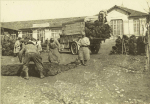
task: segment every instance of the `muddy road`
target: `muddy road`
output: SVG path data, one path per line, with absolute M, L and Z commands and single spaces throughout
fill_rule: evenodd
M 135 104 L 150 104 L 150 75 L 149 71 L 144 70 L 145 61 L 145 57 L 143 56 L 116 55 L 108 55 L 115 40 L 110 39 L 103 43 L 102 42 L 101 48 L 98 54 L 93 55 L 92 54 L 87 66 L 79 66 L 73 69 L 66 71 L 55 76 L 50 76 L 43 79 L 36 78 L 31 76 L 29 80 L 26 80 L 20 77 L 14 76 L 1 76 L 1 104 L 130 104 L 128 103 Z M 76 55 L 72 55 L 68 52 L 64 52 L 60 54 L 62 58 L 61 64 L 66 64 L 75 61 L 78 56 Z M 10 57 L 2 57 L 2 64 L 10 64 L 17 63 L 18 58 Z M 43 62 L 47 62 L 47 53 L 42 53 Z

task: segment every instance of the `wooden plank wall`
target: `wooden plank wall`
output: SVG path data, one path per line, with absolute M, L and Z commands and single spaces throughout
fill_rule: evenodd
M 81 34 L 82 31 L 85 32 L 85 22 L 78 22 L 76 23 L 70 24 L 63 26 L 62 31 L 63 36 L 64 35 L 68 35 Z

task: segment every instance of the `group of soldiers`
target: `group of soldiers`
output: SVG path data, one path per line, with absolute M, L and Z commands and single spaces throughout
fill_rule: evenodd
M 43 66 L 41 54 L 42 48 L 39 41 L 39 44 L 35 39 L 29 40 L 24 40 L 20 38 L 19 37 L 15 44 L 14 48 L 14 52 L 18 54 L 17 55 L 19 59 L 20 63 L 23 63 L 23 66 L 22 73 L 25 73 L 25 79 L 29 79 L 29 75 L 28 72 L 29 68 L 28 68 L 30 60 L 34 62 L 37 69 L 38 69 L 39 73 L 41 79 L 45 77 L 43 74 L 43 70 L 44 68 Z M 79 51 L 78 59 L 80 60 L 80 64 L 78 65 L 82 65 L 86 66 L 87 60 L 91 59 L 90 58 L 90 51 L 88 47 L 90 44 L 89 38 L 85 37 L 85 34 L 82 34 L 82 37 L 79 39 L 78 44 L 80 46 Z M 59 51 L 60 49 L 60 44 L 57 39 L 53 38 L 51 38 L 47 43 L 48 59 L 49 62 L 51 63 L 55 61 L 56 61 L 59 65 L 61 60 Z
M 15 44 L 14 53 L 19 55 L 18 56 L 20 61 L 22 64 L 22 58 L 24 55 L 23 64 L 23 70 L 25 73 L 25 79 L 29 79 L 28 70 L 29 62 L 32 61 L 34 62 L 40 74 L 40 78 L 44 78 L 44 76 L 42 72 L 43 70 L 43 66 L 41 54 L 40 54 L 42 50 L 41 44 L 42 43 L 35 40 L 35 39 L 22 42 L 21 39 L 19 38 Z M 81 37 L 78 42 L 77 42 L 80 48 L 79 49 L 78 59 L 80 60 L 80 64 L 78 65 L 82 65 L 86 66 L 87 62 L 90 58 L 90 51 L 89 49 L 90 41 L 88 37 L 86 37 L 85 33 L 81 33 Z M 48 61 L 51 62 L 56 61 L 59 65 L 61 60 L 59 50 L 61 50 L 60 47 L 60 45 L 57 39 L 51 38 L 47 43 L 47 50 L 49 54 L 48 55 Z M 107 12 L 105 11 L 100 11 L 99 14 L 99 18 L 98 16 L 99 21 L 103 23 L 107 22 L 106 18 Z M 21 41 L 22 43 L 20 44 Z M 21 45 L 21 49 L 20 47 Z

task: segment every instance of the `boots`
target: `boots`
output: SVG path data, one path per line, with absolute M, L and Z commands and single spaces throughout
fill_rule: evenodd
M 84 60 L 84 64 L 82 65 L 86 66 L 87 60 Z
M 29 80 L 29 78 L 28 71 L 23 71 L 25 72 L 25 77 L 23 78 Z
M 40 74 L 40 78 L 43 79 L 45 77 L 41 71 Z
M 82 60 L 80 60 L 80 62 L 81 64 L 79 65 L 84 65 L 84 61 Z
M 23 78 L 28 80 L 29 79 L 28 68 L 27 66 L 23 66 L 23 70 L 21 70 L 25 72 L 25 77 Z

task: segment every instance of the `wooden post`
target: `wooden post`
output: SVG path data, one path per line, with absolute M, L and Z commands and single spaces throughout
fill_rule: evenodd
M 148 71 L 150 71 L 150 24 L 148 22 L 147 29 L 147 33 L 148 33 L 146 37 L 147 38 L 146 47 L 145 45 L 146 51 L 146 62 L 145 69 Z
M 126 56 L 127 55 L 126 46 L 124 42 L 124 48 Z
M 150 22 L 149 20 L 148 27 L 148 33 L 147 37 L 148 41 L 147 52 L 148 56 L 147 54 L 148 58 L 147 61 L 148 59 L 148 68 L 150 72 Z M 150 17 L 149 16 L 149 18 L 150 18 Z
M 124 47 L 123 49 L 124 45 L 124 38 L 122 38 L 122 55 L 124 51 Z

